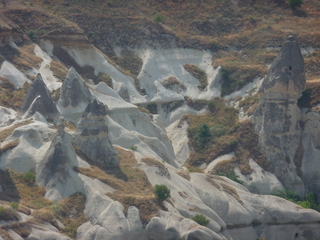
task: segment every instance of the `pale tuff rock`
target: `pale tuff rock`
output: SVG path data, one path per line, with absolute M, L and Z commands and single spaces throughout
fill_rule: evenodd
M 95 99 L 89 103 L 77 126 L 77 130 L 75 134 L 74 144 L 76 145 L 87 158 L 90 162 L 90 164 L 96 165 L 104 169 L 105 169 L 111 166 L 117 166 L 118 164 L 117 152 L 112 145 L 110 140 L 108 136 L 108 128 L 105 122 L 105 117 L 107 113 L 106 108 L 102 103 Z
M 45 155 L 43 160 L 39 163 L 36 169 L 36 182 L 38 185 L 46 187 L 47 192 L 46 197 L 52 200 L 60 200 L 67 197 L 72 194 L 78 192 L 82 192 L 82 185 L 81 180 L 72 169 L 77 165 L 76 159 L 78 159 L 71 143 L 72 138 L 69 134 L 64 131 L 64 120 L 60 119 L 57 132 L 53 138 L 52 142 Z
M 284 43 L 279 55 L 270 68 L 267 76 L 264 80 L 260 89 L 260 102 L 254 114 L 253 120 L 256 124 L 256 129 L 259 133 L 259 141 L 264 152 L 271 163 L 274 173 L 283 184 L 287 187 L 292 189 L 301 194 L 305 193 L 302 181 L 297 173 L 294 161 L 295 156 L 300 140 L 301 132 L 299 122 L 301 119 L 301 112 L 297 105 L 297 100 L 306 86 L 306 82 L 304 72 L 304 63 L 298 43 L 294 37 L 290 35 Z
M 61 87 L 60 92 L 60 98 L 58 103 L 61 107 L 65 108 L 70 107 L 75 108 L 82 104 L 87 105 L 90 101 L 92 98 L 92 96 L 86 84 L 82 78 L 76 71 L 73 67 L 71 67 Z
M 41 74 L 38 74 L 36 78 L 28 89 L 27 94 L 24 100 L 21 108 L 18 114 L 21 116 L 26 115 L 26 117 L 29 117 L 38 112 L 44 116 L 47 120 L 53 120 L 58 117 L 59 113 L 50 95 L 50 93 L 48 89 L 42 79 Z

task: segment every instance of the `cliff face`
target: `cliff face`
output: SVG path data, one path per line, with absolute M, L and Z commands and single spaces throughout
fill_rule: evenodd
M 304 72 L 304 63 L 300 48 L 295 38 L 290 35 L 283 45 L 280 53 L 269 70 L 268 74 L 264 80 L 259 91 L 261 93 L 260 98 L 260 102 L 254 114 L 254 120 L 256 124 L 256 129 L 259 134 L 259 141 L 264 152 L 267 156 L 272 165 L 275 174 L 285 186 L 296 191 L 301 194 L 305 193 L 302 179 L 298 176 L 295 163 L 295 157 L 299 145 L 301 134 L 301 129 L 300 125 L 301 117 L 301 112 L 297 105 L 297 100 L 305 89 L 306 83 Z

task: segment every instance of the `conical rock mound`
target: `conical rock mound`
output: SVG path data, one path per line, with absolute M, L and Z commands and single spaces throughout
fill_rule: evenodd
M 106 111 L 106 107 L 101 103 L 95 99 L 89 103 L 78 124 L 77 125 L 77 129 L 75 135 L 74 143 L 77 148 L 85 155 L 90 164 L 96 165 L 101 168 L 106 169 L 109 167 L 113 167 L 118 165 L 118 161 L 117 152 L 112 145 L 110 140 L 108 136 L 108 128 L 105 122 Z
M 53 101 L 50 95 L 50 93 L 42 78 L 40 73 L 38 74 L 37 74 L 36 78 L 31 85 L 27 92 L 27 93 L 20 110 L 18 115 L 23 116 L 26 112 L 28 117 L 36 112 L 38 112 L 44 116 L 47 120 L 52 120 L 58 117 L 59 113 L 54 102 Z
M 254 114 L 253 119 L 256 125 L 256 129 L 259 133 L 259 142 L 263 150 L 270 162 L 274 172 L 279 180 L 287 187 L 301 194 L 305 193 L 302 181 L 298 173 L 295 163 L 295 157 L 298 153 L 298 147 L 300 142 L 301 132 L 300 122 L 301 120 L 301 112 L 297 104 L 297 100 L 305 89 L 306 85 L 304 70 L 304 62 L 299 45 L 294 37 L 290 35 L 285 42 L 282 47 L 279 55 L 274 62 L 271 67 L 259 90 L 261 94 L 259 104 Z
M 289 36 L 282 46 L 280 53 L 273 63 L 268 72 L 267 76 L 264 80 L 259 92 L 268 93 L 276 93 L 280 94 L 287 95 L 294 99 L 298 99 L 301 95 L 302 91 L 304 91 L 306 87 L 306 83 L 304 69 L 304 62 L 300 47 L 297 41 L 293 36 Z M 284 96 L 285 98 L 288 96 Z
M 60 98 L 58 104 L 63 108 L 76 108 L 82 105 L 84 105 L 83 109 L 84 108 L 85 108 L 92 98 L 92 96 L 86 84 L 82 78 L 76 71 L 73 66 L 71 67 L 61 87 L 60 92 Z
M 36 169 L 36 181 L 38 185 L 46 187 L 47 192 L 46 197 L 53 200 L 60 200 L 72 194 L 83 190 L 79 185 L 81 182 L 78 178 L 72 168 L 77 165 L 76 161 L 77 157 L 72 145 L 72 136 L 65 132 L 64 129 L 63 119 L 60 120 L 57 131 L 50 146 L 47 151 L 45 155 L 43 160 L 39 163 Z

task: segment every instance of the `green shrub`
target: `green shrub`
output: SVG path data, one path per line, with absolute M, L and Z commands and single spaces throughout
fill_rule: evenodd
M 133 146 L 135 145 L 131 146 L 130 145 L 129 149 L 135 151 L 137 151 L 137 146 Z
M 235 172 L 234 171 L 234 170 L 230 171 L 225 171 L 227 172 L 217 171 L 216 170 L 215 175 L 224 176 L 240 184 L 244 183 L 242 182 L 244 181 L 240 180 L 238 174 L 237 176 Z
M 11 202 L 10 205 L 10 207 L 14 209 L 18 209 L 19 205 L 17 202 Z
M 199 225 L 206 226 L 208 225 L 210 220 L 209 220 L 203 215 L 195 215 L 195 216 L 191 218 L 191 219 L 199 224 Z
M 165 21 L 165 17 L 164 16 L 160 14 L 156 14 L 153 20 L 154 20 L 154 21 L 159 23 L 160 22 L 164 22 Z
M 203 123 L 203 124 L 199 126 L 196 130 L 196 132 L 194 138 L 199 146 L 201 147 L 199 148 L 205 148 L 205 147 L 210 141 L 211 135 L 209 127 L 208 128 L 207 124 Z
M 0 206 L 0 219 L 1 217 L 4 213 L 4 207 L 2 206 Z
M 273 195 L 284 198 L 285 199 L 296 203 L 301 200 L 299 195 L 293 191 L 286 188 L 283 190 L 278 190 L 272 193 L 272 195 Z
M 291 8 L 296 9 L 294 8 L 299 7 L 303 4 L 303 0 L 288 0 L 288 3 Z
M 151 102 L 147 105 L 146 109 L 147 108 L 151 114 L 157 114 L 157 104 L 155 102 Z
M 23 175 L 23 177 L 24 181 L 29 185 L 33 185 L 35 181 L 36 176 L 34 172 L 30 171 L 26 173 Z
M 35 31 L 33 30 L 29 30 L 27 34 L 34 43 L 37 39 L 37 35 Z
M 156 196 L 160 201 L 164 201 L 165 200 L 171 196 L 170 194 L 170 190 L 167 186 L 163 185 L 155 185 L 154 193 Z
M 253 25 L 256 21 L 256 20 L 253 16 L 251 16 L 250 15 L 249 20 Z

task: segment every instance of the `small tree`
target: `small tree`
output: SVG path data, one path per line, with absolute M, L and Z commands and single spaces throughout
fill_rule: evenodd
M 19 208 L 19 204 L 16 202 L 11 202 L 10 205 L 10 207 L 14 209 L 18 209 Z
M 156 196 L 160 201 L 164 201 L 165 200 L 171 196 L 170 194 L 170 190 L 167 186 L 163 185 L 155 185 L 155 188 L 154 193 Z
M 199 225 L 206 226 L 208 225 L 210 220 L 209 220 L 203 215 L 195 215 L 195 216 L 191 218 L 191 219 L 199 224 Z
M 160 22 L 164 22 L 165 21 L 165 17 L 164 16 L 160 14 L 156 14 L 154 18 L 154 21 L 159 23 Z
M 299 7 L 303 4 L 303 0 L 288 0 L 288 3 L 291 8 L 296 9 L 294 8 Z
M 36 176 L 35 173 L 34 173 L 31 171 L 28 172 L 23 175 L 23 177 L 24 181 L 29 185 L 33 185 L 35 181 Z

